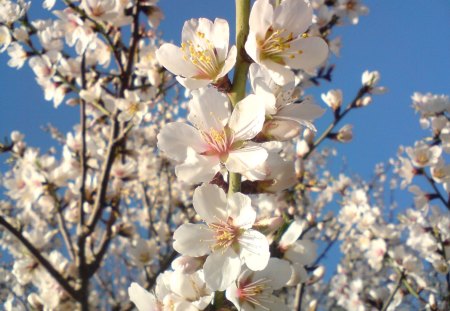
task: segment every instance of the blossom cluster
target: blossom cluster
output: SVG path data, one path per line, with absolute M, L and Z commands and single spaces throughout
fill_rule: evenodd
M 331 81 L 334 65 L 330 63 L 329 54 L 339 55 L 341 39 L 332 35 L 334 27 L 356 23 L 369 10 L 358 0 L 256 0 L 248 3 L 248 32 L 240 35 L 234 46 L 230 41 L 230 26 L 225 19 L 194 18 L 184 22 L 179 45 L 162 40 L 157 28 L 164 16 L 156 1 L 113 0 L 43 1 L 43 8 L 53 13 L 50 19 L 30 20 L 30 2 L 6 0 L 0 2 L 0 51 L 9 54 L 9 66 L 17 69 L 29 65 L 46 98 L 56 107 L 66 104 L 79 111 L 81 121 L 68 133 L 61 133 L 50 124 L 46 129 L 60 146 L 46 152 L 28 145 L 23 134 L 15 130 L 0 147 L 10 165 L 0 180 L 5 195 L 0 202 L 0 246 L 6 253 L 0 259 L 0 299 L 7 310 L 89 310 L 93 309 L 184 310 L 282 310 L 301 309 L 392 310 L 396 308 L 438 310 L 448 310 L 450 235 L 449 201 L 450 169 L 444 157 L 450 152 L 449 96 L 415 93 L 412 98 L 422 126 L 431 130 L 431 136 L 399 150 L 397 158 L 376 167 L 374 180 L 366 182 L 344 173 L 337 175 L 329 167 L 338 154 L 334 148 L 321 148 L 323 142 L 349 143 L 354 135 L 351 123 L 337 127 L 347 114 L 368 106 L 376 95 L 386 93 L 378 71 L 364 71 L 356 96 L 349 101 L 338 87 L 322 94 L 323 109 L 307 89 Z M 414 198 L 413 207 L 399 209 L 387 196 L 408 187 Z M 324 266 L 324 259 L 338 244 L 342 254 L 335 273 Z M 329 127 L 319 134 L 314 121 L 328 112 L 332 119 Z

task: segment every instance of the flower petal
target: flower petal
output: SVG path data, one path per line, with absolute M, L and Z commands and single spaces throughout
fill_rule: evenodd
M 271 280 L 270 285 L 275 291 L 283 287 L 289 280 L 291 276 L 292 271 L 290 265 L 286 260 L 275 258 L 270 258 L 266 268 L 264 270 L 255 272 L 253 279 L 264 279 Z
M 328 45 L 322 38 L 318 37 L 311 37 L 303 38 L 301 37 L 291 42 L 291 51 L 293 51 L 293 58 L 287 57 L 284 58 L 285 62 L 290 68 L 297 69 L 312 69 L 322 64 L 327 59 L 328 55 Z M 301 54 L 300 54 L 296 51 L 301 51 Z
M 257 0 L 254 4 L 251 10 L 249 20 L 249 25 L 251 32 L 253 32 L 262 39 L 265 35 L 270 26 L 271 26 L 274 12 L 273 7 L 268 0 Z
M 229 41 L 229 23 L 225 20 L 220 18 L 216 18 L 212 27 L 211 39 L 216 50 L 218 60 L 223 61 L 226 57 L 228 53 Z
M 157 303 L 155 296 L 146 290 L 137 283 L 133 282 L 128 289 L 128 294 L 130 298 L 130 301 L 134 303 L 136 307 L 139 311 L 156 311 L 159 309 Z
M 224 253 L 220 252 L 215 252 L 208 256 L 203 267 L 205 276 L 205 280 L 209 287 L 214 291 L 220 290 L 220 291 L 224 290 L 234 282 L 237 278 L 241 269 L 241 261 L 237 255 L 232 249 L 228 248 Z
M 192 224 L 188 223 L 181 226 L 174 232 L 173 239 L 174 239 L 173 246 L 174 249 L 181 254 L 193 257 L 197 257 L 205 255 L 210 253 L 210 247 L 214 241 L 214 236 L 212 231 L 206 225 L 202 224 Z
M 156 52 L 156 56 L 160 64 L 175 75 L 180 75 L 184 77 L 193 77 L 199 73 L 197 68 L 190 62 L 184 60 L 182 49 L 170 43 L 164 43 Z
M 292 32 L 295 36 L 304 33 L 311 24 L 312 23 L 313 11 L 311 6 L 308 1 L 298 0 L 284 0 L 275 9 L 273 15 L 273 25 L 274 29 L 284 29 L 288 34 Z
M 250 230 L 245 231 L 239 239 L 239 243 L 241 247 L 240 256 L 250 270 L 257 271 L 262 270 L 266 267 L 270 257 L 269 244 L 267 238 L 261 233 L 255 230 L 250 229 Z
M 183 181 L 190 184 L 195 184 L 203 182 L 208 182 L 212 180 L 214 176 L 220 169 L 220 161 L 218 157 L 210 156 L 202 156 L 197 154 L 193 149 L 188 147 L 187 152 L 187 156 L 185 162 L 175 167 L 175 172 L 178 178 Z
M 185 78 L 178 76 L 177 75 L 176 79 L 181 85 L 189 90 L 196 90 L 200 88 L 206 87 L 211 81 L 212 80 L 206 79 L 186 78 Z
M 235 45 L 234 44 L 231 48 L 219 74 L 217 75 L 216 80 L 225 76 L 234 66 L 236 62 L 237 53 L 237 49 Z
M 202 131 L 208 133 L 213 129 L 217 131 L 222 132 L 229 119 L 231 113 L 230 112 L 229 101 L 226 95 L 213 88 L 204 88 L 193 92 L 192 93 L 192 99 L 189 103 L 189 111 L 188 120 L 195 126 Z
M 254 168 L 262 163 L 266 160 L 268 156 L 268 152 L 262 147 L 255 145 L 250 145 L 243 148 L 236 150 L 231 151 L 228 156 L 227 160 L 225 163 L 226 168 L 231 172 L 243 173 L 244 172 Z
M 200 135 L 200 133 L 193 127 L 181 122 L 174 122 L 165 125 L 157 136 L 158 144 L 157 142 L 158 148 L 166 153 L 168 157 L 177 161 L 184 161 L 187 156 L 187 148 L 190 147 L 196 152 L 201 153 L 207 150 L 207 147 Z
M 235 137 L 235 141 L 246 140 L 252 139 L 254 137 L 261 131 L 264 123 L 265 117 L 265 104 L 264 106 L 265 99 L 263 96 L 259 96 L 254 94 L 250 94 L 242 100 L 238 102 L 233 111 L 228 123 L 229 127 L 233 130 Z
M 201 186 L 196 188 L 194 192 L 193 198 L 193 202 L 194 208 L 198 214 L 205 222 L 210 224 L 215 223 L 222 221 L 227 221 L 227 198 L 225 193 L 222 189 L 215 185 L 209 184 L 204 184 Z
M 241 193 L 235 193 L 228 198 L 228 213 L 233 219 L 233 224 L 238 227 L 246 229 L 250 229 L 253 225 L 256 219 L 256 212 L 251 205 L 251 200 L 248 196 Z

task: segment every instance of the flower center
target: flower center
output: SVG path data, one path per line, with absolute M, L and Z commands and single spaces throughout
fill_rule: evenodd
M 234 226 L 232 218 L 228 218 L 227 222 L 222 221 L 218 223 L 207 224 L 208 226 L 214 233 L 215 243 L 212 247 L 213 251 L 224 250 L 236 243 L 244 230 L 239 227 Z
M 127 109 L 130 114 L 134 114 L 138 112 L 139 110 L 139 104 L 134 102 L 129 105 L 128 109 Z
M 183 54 L 183 58 L 185 61 L 189 61 L 197 67 L 201 71 L 195 78 L 206 79 L 214 79 L 220 72 L 220 65 L 217 59 L 217 53 L 214 46 L 210 40 L 206 38 L 204 33 L 198 31 L 196 34 L 196 39 L 194 43 L 191 39 L 182 43 L 181 46 Z
M 271 291 L 266 289 L 270 289 L 270 286 L 267 284 L 271 281 L 263 278 L 252 282 L 244 281 L 246 282 L 240 282 L 237 294 L 240 301 L 242 302 L 246 301 L 256 307 L 256 305 L 265 310 L 271 310 L 264 305 L 265 302 L 271 302 L 272 298 Z
M 297 54 L 298 55 L 304 54 L 302 50 L 291 50 L 291 42 L 293 41 L 294 37 L 292 32 L 286 33 L 284 29 L 280 29 L 274 30 L 270 27 L 266 34 L 265 39 L 260 42 L 261 50 L 261 59 L 269 59 L 275 62 L 280 64 L 285 65 L 283 57 L 295 58 Z
M 419 153 L 416 157 L 416 162 L 422 165 L 428 164 L 427 163 L 429 160 L 428 154 L 426 152 L 423 152 Z
M 203 132 L 202 133 L 203 138 L 210 148 L 210 150 L 206 152 L 206 155 L 220 155 L 222 163 L 225 161 L 229 151 L 231 151 L 234 140 L 234 134 L 231 129 L 225 128 L 222 132 L 215 129 L 210 129 L 209 133 Z

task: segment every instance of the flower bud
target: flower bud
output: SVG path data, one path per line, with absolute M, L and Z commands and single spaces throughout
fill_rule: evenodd
M 342 92 L 339 88 L 335 90 L 331 90 L 326 93 L 321 94 L 321 97 L 324 102 L 330 107 L 334 110 L 336 110 L 341 107 L 343 97 Z
M 361 98 L 359 98 L 356 102 L 356 107 L 358 107 L 358 108 L 367 106 L 371 103 L 372 99 L 373 98 L 369 96 L 365 96 Z
M 344 126 L 337 132 L 336 139 L 341 142 L 346 143 L 351 141 L 353 137 L 352 130 L 352 125 L 348 124 Z
M 310 301 L 310 302 L 307 309 L 309 311 L 316 311 L 317 309 L 317 304 L 318 306 L 317 300 L 314 300 Z
M 258 220 L 253 226 L 253 228 L 265 234 L 276 231 L 284 222 L 283 218 L 280 216 L 276 216 L 278 217 L 265 218 Z
M 325 273 L 325 267 L 323 266 L 318 266 L 313 272 L 311 276 L 308 281 L 308 285 L 314 284 L 322 279 Z

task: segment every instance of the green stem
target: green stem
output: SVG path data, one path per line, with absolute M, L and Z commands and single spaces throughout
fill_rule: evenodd
M 250 0 L 236 0 L 235 4 L 236 8 L 236 38 L 237 56 L 235 69 L 233 79 L 233 84 L 230 93 L 228 94 L 233 107 L 235 107 L 237 103 L 245 97 L 246 91 L 247 75 L 249 67 L 249 63 L 245 60 L 246 54 L 244 45 L 249 32 Z M 233 173 L 229 172 L 229 187 L 228 194 L 230 195 L 236 192 L 239 192 L 241 187 L 241 175 L 237 173 Z

